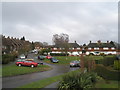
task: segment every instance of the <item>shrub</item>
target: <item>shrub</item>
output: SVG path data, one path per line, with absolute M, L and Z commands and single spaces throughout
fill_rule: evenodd
M 105 66 L 101 65 L 96 65 L 96 67 L 94 71 L 97 72 L 98 75 L 103 77 L 104 79 L 113 80 L 120 80 L 119 76 L 120 72 L 119 71 L 111 70 L 107 69 Z
M 116 70 L 120 70 L 120 60 L 115 60 L 114 63 L 114 69 Z
M 87 72 L 85 73 L 79 73 L 65 74 L 67 75 L 63 76 L 62 81 L 60 81 L 58 86 L 58 90 L 66 90 L 64 89 L 69 90 L 74 90 L 78 89 L 81 90 L 93 87 L 94 83 L 95 84 L 97 80 L 97 74 L 92 72 L 93 73 L 89 72 L 90 73 Z
M 6 55 L 2 55 L 2 64 L 7 64 L 12 61 L 15 61 L 16 56 L 15 56 L 11 54 L 4 54 Z

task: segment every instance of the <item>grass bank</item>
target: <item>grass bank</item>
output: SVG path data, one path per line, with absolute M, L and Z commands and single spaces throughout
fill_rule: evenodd
M 2 77 L 13 76 L 26 74 L 36 72 L 46 71 L 52 69 L 50 66 L 44 65 L 38 65 L 38 67 L 34 67 L 34 68 L 22 66 L 21 67 L 14 65 L 8 65 L 10 66 L 6 66 L 2 68 Z

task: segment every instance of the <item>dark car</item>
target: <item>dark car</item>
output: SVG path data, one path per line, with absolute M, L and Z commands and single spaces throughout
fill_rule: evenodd
M 40 55 L 39 57 L 38 55 L 38 59 L 43 60 L 47 57 L 45 56 Z
M 75 61 L 71 61 L 70 63 L 70 67 L 80 67 L 80 61 L 76 60 Z
M 50 58 L 50 61 L 53 63 L 58 63 L 60 61 L 54 58 Z
M 26 60 L 24 61 L 20 61 L 16 62 L 16 65 L 19 66 L 24 66 L 37 67 L 38 65 L 38 63 L 31 60 L 29 61 L 30 60 Z

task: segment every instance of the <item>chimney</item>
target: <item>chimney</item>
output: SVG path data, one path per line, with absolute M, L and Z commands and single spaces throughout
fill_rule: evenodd
M 92 42 L 90 39 L 90 44 Z
M 76 44 L 76 39 L 75 42 Z
M 98 40 L 99 45 L 101 42 L 101 40 Z
M 109 41 L 106 42 L 109 43 Z

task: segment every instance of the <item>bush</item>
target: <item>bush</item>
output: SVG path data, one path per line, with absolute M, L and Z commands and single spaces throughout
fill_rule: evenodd
M 97 79 L 97 74 L 92 72 L 88 72 L 90 73 L 87 72 L 85 73 L 79 73 L 65 74 L 67 75 L 63 76 L 62 81 L 60 81 L 58 86 L 58 90 L 66 90 L 64 89 L 69 90 L 76 90 L 77 89 L 82 90 L 86 88 L 86 89 L 89 88 L 94 87 L 92 86 L 96 83 Z
M 116 70 L 120 70 L 120 60 L 115 60 L 114 63 L 114 69 Z
M 2 55 L 2 64 L 7 64 L 12 61 L 15 61 L 16 56 L 15 56 L 11 54 L 4 54 L 6 55 Z
M 120 80 L 119 76 L 120 72 L 118 71 L 112 70 L 108 70 L 105 66 L 101 65 L 97 65 L 94 71 L 97 72 L 98 75 L 101 76 L 105 79 L 110 80 Z
M 66 56 L 66 53 L 50 53 L 51 56 Z M 67 52 L 67 57 L 69 55 Z

